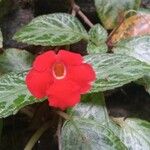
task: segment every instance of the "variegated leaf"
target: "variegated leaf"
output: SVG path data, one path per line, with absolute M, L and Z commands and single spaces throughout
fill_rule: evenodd
M 18 40 L 17 41 L 29 44 L 39 45 L 46 46 L 54 46 L 67 45 L 78 42 L 79 41 L 82 39 L 88 39 L 88 35 L 86 31 L 80 22 L 77 18 L 69 14 L 63 13 L 56 13 L 52 14 L 40 16 L 32 20 L 28 25 L 24 27 L 19 31 L 15 34 L 14 39 Z

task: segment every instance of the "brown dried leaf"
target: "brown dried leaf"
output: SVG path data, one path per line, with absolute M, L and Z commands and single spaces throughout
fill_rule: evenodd
M 120 26 L 116 31 L 112 37 L 110 41 L 114 44 L 115 43 L 116 43 L 121 40 L 126 39 L 130 37 L 133 37 L 141 35 L 145 35 L 150 34 L 150 14 L 145 14 L 139 13 L 141 14 L 137 14 L 126 19 Z

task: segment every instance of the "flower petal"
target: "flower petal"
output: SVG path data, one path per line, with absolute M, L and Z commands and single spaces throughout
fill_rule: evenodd
M 79 66 L 74 66 L 69 68 L 68 78 L 77 83 L 81 88 L 81 92 L 82 94 L 88 92 L 86 91 L 90 90 L 91 86 L 91 84 L 90 86 L 91 82 L 95 80 L 96 78 L 95 72 L 94 71 L 90 65 L 88 64 L 83 64 Z
M 59 108 L 63 110 L 67 109 L 66 108 L 75 106 L 80 100 L 80 94 L 76 93 L 75 93 L 71 95 L 67 95 L 65 99 L 60 99 L 56 97 L 49 97 L 48 99 L 50 107 L 51 106 Z
M 81 94 L 84 94 L 88 92 L 91 88 L 92 87 L 90 83 L 82 82 L 79 83 L 80 87 L 80 90 Z
M 33 64 L 33 68 L 38 71 L 44 71 L 50 68 L 53 63 L 55 62 L 56 58 L 56 53 L 55 55 L 54 51 L 49 51 L 47 52 L 46 52 L 36 57 L 36 58 Z
M 74 105 L 80 101 L 80 87 L 75 83 L 71 81 L 62 80 L 58 80 L 60 81 L 57 81 L 50 86 L 47 92 L 47 94 L 49 98 L 49 102 L 51 106 L 60 107 L 58 108 L 64 109 L 68 107 L 74 106 Z
M 43 72 L 43 73 L 33 70 L 32 70 L 27 74 L 26 79 L 26 83 L 29 90 L 32 94 L 34 96 L 37 98 L 44 98 L 46 95 L 46 91 L 48 86 L 53 83 L 52 76 L 51 78 L 50 74 Z
M 60 50 L 57 55 L 57 58 L 61 60 L 59 61 L 63 61 L 65 64 L 70 65 L 78 65 L 82 64 L 83 60 L 82 56 L 79 54 L 71 52 L 64 50 Z

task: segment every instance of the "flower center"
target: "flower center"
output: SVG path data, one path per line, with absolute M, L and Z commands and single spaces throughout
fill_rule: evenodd
M 66 69 L 63 63 L 58 62 L 54 64 L 53 67 L 53 74 L 56 79 L 63 79 L 65 77 L 66 73 Z

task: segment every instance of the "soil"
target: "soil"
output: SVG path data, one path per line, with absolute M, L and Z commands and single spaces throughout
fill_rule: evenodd
M 25 115 L 23 110 L 19 111 L 16 115 L 3 119 L 4 125 L 0 145 L 0 150 L 23 150 L 26 144 L 35 131 L 46 121 L 50 119 L 51 121 L 51 125 L 49 129 L 44 133 L 35 145 L 34 150 L 58 150 L 57 133 L 57 129 L 59 117 L 48 105 L 46 101 L 41 104 L 36 104 L 26 107 L 33 111 L 34 116 L 33 117 Z M 25 44 L 19 43 L 11 39 L 16 31 L 26 24 L 35 17 L 42 14 L 46 14 L 54 12 L 69 12 L 70 10 L 65 0 L 42 0 L 44 1 L 36 0 L 14 0 L 16 6 L 8 13 L 0 23 L 0 27 L 2 28 L 2 32 L 4 36 L 4 48 L 9 48 L 13 47 L 21 49 L 25 49 L 35 54 L 46 50 L 51 47 L 29 46 Z M 143 87 L 134 83 L 131 83 L 120 88 L 110 91 L 105 92 L 106 103 L 108 111 L 111 116 L 120 117 L 138 117 L 150 121 L 150 95 L 145 91 Z M 100 21 L 96 18 L 96 13 L 94 5 L 92 0 L 77 0 L 76 2 L 80 5 L 82 10 L 90 19 L 94 24 Z M 86 49 L 85 51 L 86 43 L 82 41 L 78 43 L 71 46 L 72 51 L 80 53 L 83 55 L 87 54 Z M 150 0 L 144 0 L 142 3 L 143 7 L 149 8 L 150 4 Z

